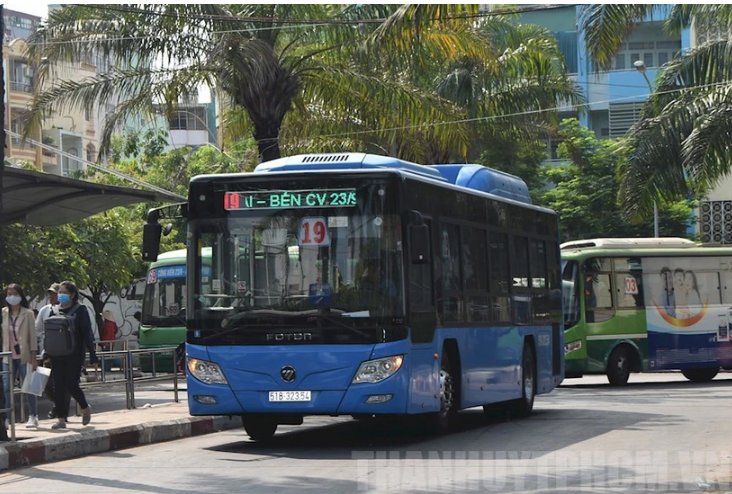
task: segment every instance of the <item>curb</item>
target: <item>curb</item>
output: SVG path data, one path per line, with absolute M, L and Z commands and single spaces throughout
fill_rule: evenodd
M 217 417 L 189 417 L 114 428 L 106 430 L 96 430 L 58 437 L 24 442 L 8 443 L 0 446 L 0 471 L 35 465 L 43 463 L 61 461 L 94 454 L 212 433 L 241 427 L 241 420 L 237 417 Z

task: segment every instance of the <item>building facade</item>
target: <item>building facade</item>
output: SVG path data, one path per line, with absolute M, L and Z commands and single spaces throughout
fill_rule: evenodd
M 641 109 L 650 94 L 649 82 L 653 82 L 658 73 L 658 69 L 684 51 L 711 40 L 730 36 L 728 32 L 721 32 L 713 26 L 694 24 L 677 35 L 668 35 L 662 27 L 670 12 L 672 5 L 661 6 L 636 27 L 634 31 L 623 43 L 610 68 L 602 71 L 595 71 L 586 52 L 584 34 L 579 27 L 579 7 L 568 5 L 521 14 L 521 22 L 539 25 L 551 31 L 557 40 L 569 71 L 575 77 L 587 100 L 585 112 L 563 112 L 562 118 L 577 117 L 583 125 L 594 131 L 598 138 L 618 138 L 624 136 L 639 117 Z M 698 198 L 699 206 L 694 212 L 692 225 L 688 233 L 709 244 L 732 244 L 732 176 L 727 176 L 703 197 Z M 558 142 L 550 139 L 547 143 L 547 154 L 550 161 L 558 161 L 556 153 Z M 645 68 L 645 77 L 634 65 L 641 60 Z

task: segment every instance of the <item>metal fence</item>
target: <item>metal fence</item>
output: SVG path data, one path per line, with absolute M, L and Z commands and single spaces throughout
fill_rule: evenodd
M 6 376 L 8 376 L 8 384 L 12 390 L 14 385 L 12 378 L 12 352 L 0 352 L 0 378 L 4 381 Z M 5 408 L 0 409 L 0 414 L 5 414 L 5 416 L 9 418 L 10 432 L 10 437 L 11 441 L 16 441 L 15 426 L 14 392 L 9 393 L 10 399 L 10 403 L 5 403 Z M 5 368 L 6 362 L 8 369 L 6 372 Z M 4 422 L 0 427 L 5 427 Z M 4 395 L 4 386 L 2 386 L 3 390 Z
M 96 342 L 98 347 L 104 347 L 110 344 L 119 342 L 123 343 L 123 350 L 97 351 L 100 362 L 100 366 L 95 370 L 95 378 L 81 384 L 82 390 L 125 384 L 126 409 L 135 409 L 135 386 L 153 382 L 173 381 L 174 402 L 179 403 L 179 387 L 178 379 L 181 374 L 178 370 L 176 355 L 177 347 L 169 347 L 149 349 L 131 349 L 126 339 L 113 342 Z M 14 389 L 10 394 L 10 407 L 1 410 L 9 413 L 10 419 L 11 441 L 16 441 L 15 428 L 15 394 L 20 394 L 20 409 L 21 421 L 27 420 L 24 394 L 18 389 Z M 134 357 L 138 356 L 149 355 L 152 361 L 152 374 L 147 376 L 141 375 L 135 378 Z M 120 360 L 123 379 L 108 379 L 105 362 L 110 359 Z M 159 370 L 155 368 L 156 355 L 172 355 L 172 368 Z M 0 360 L 10 362 L 11 352 L 0 353 Z M 2 372 L 0 375 L 10 374 L 10 372 Z M 14 388 L 14 382 L 9 385 Z M 42 365 L 41 358 L 38 365 Z M 52 369 L 51 378 L 54 374 Z

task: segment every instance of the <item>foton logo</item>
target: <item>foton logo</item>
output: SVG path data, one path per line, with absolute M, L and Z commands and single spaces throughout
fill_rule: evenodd
M 269 333 L 265 335 L 268 342 L 284 342 L 307 341 L 312 341 L 312 333 Z

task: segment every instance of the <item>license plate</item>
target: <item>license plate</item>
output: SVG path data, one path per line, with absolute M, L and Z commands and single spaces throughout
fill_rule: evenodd
M 311 401 L 311 391 L 270 391 L 269 394 L 269 402 L 307 402 Z

